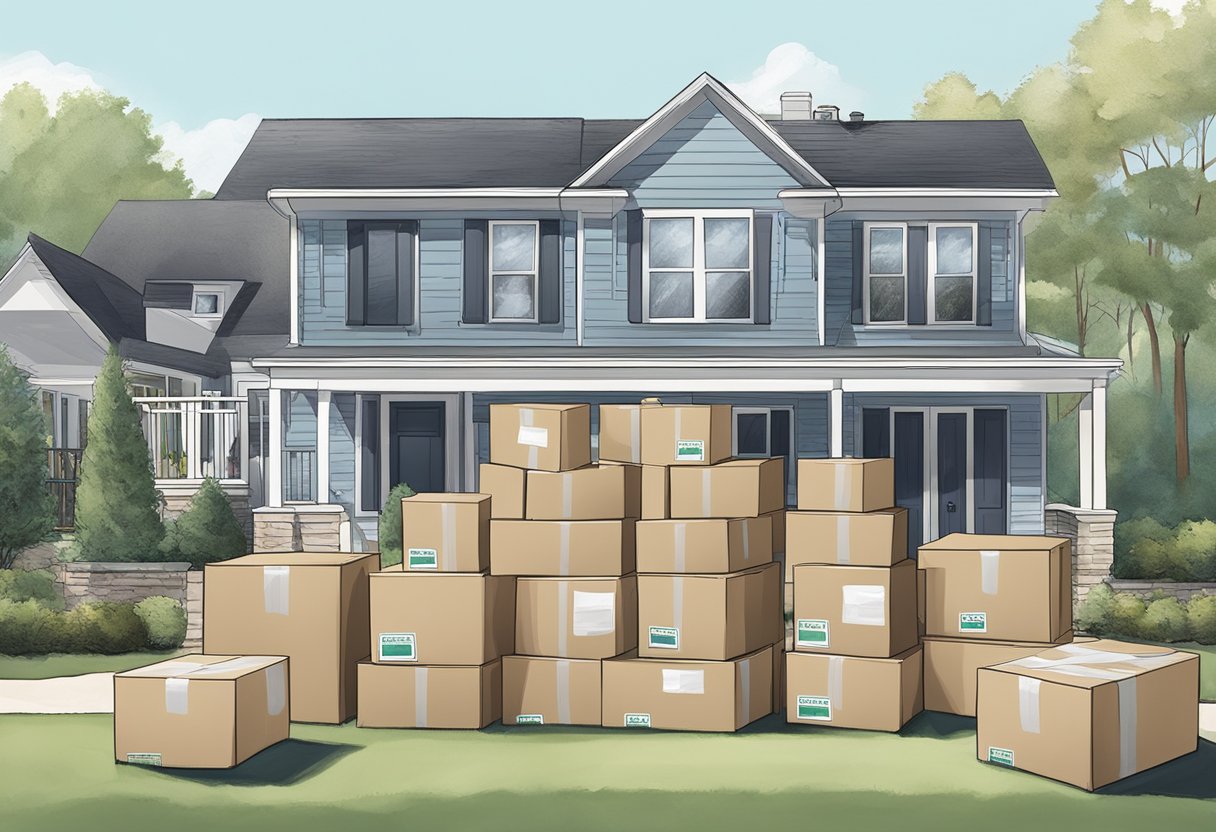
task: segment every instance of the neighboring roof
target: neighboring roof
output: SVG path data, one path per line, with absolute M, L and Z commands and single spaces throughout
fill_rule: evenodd
M 214 345 L 205 355 L 171 346 L 132 338 L 123 338 L 118 345 L 120 356 L 126 359 L 134 360 L 214 378 L 226 375 L 231 371 L 230 362 L 225 351 Z
M 142 339 L 144 335 L 144 314 L 141 294 L 109 271 L 32 233 L 28 237 L 28 241 L 35 254 L 69 296 L 90 318 L 110 341 L 117 343 L 124 338 Z

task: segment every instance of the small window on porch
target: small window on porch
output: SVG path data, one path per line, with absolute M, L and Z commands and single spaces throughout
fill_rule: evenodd
M 793 409 L 789 407 L 734 407 L 733 412 L 734 417 L 733 432 L 734 455 L 741 458 L 756 458 L 783 457 L 785 461 L 785 473 L 787 488 L 792 479 L 793 457 Z

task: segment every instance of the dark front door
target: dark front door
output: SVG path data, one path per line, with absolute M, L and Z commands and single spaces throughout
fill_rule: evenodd
M 965 532 L 967 512 L 966 498 L 967 454 L 967 413 L 939 413 L 937 419 L 937 486 L 938 490 L 937 533 L 939 538 L 954 532 Z
M 1007 412 L 1003 409 L 975 409 L 974 414 L 973 441 L 974 450 L 973 459 L 974 529 L 979 534 L 1005 534 L 1007 530 Z
M 417 492 L 440 492 L 445 490 L 445 407 L 443 402 L 401 402 L 390 404 L 389 447 L 389 461 L 390 487 L 403 482 Z
M 908 534 L 909 556 L 914 558 L 920 545 L 924 544 L 925 481 L 924 412 L 895 412 L 894 417 L 894 437 L 895 497 L 897 505 L 905 508 L 908 512 Z

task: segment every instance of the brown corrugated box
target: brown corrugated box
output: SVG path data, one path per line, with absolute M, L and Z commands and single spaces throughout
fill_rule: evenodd
M 641 435 L 640 404 L 600 404 L 599 411 L 598 457 L 602 461 L 640 464 L 641 460 Z
M 590 409 L 588 404 L 563 404 L 531 403 L 527 404 L 490 404 L 490 462 L 522 468 L 556 471 L 572 470 L 588 465 L 591 461 L 590 438 Z
M 601 661 L 523 656 L 509 656 L 503 658 L 503 725 L 536 725 L 540 724 L 599 725 L 601 720 Z
M 635 572 L 635 520 L 561 521 L 496 520 L 491 522 L 491 573 L 498 575 L 539 576 L 618 576 Z
M 1198 738 L 1199 656 L 1155 646 L 1100 640 L 1085 644 L 1062 645 L 1029 657 L 978 670 L 977 698 L 977 755 L 980 760 L 1031 772 L 1091 791 L 1197 750 Z
M 422 570 L 449 572 L 482 572 L 489 567 L 489 527 L 491 512 L 491 497 L 486 493 L 418 493 L 401 501 L 403 567 L 411 571 Z
M 519 578 L 517 582 L 517 612 L 515 626 L 515 652 L 524 655 L 588 659 L 599 659 L 621 654 L 636 647 L 637 589 L 635 576 L 624 577 L 574 578 Z
M 641 506 L 641 472 L 639 466 L 622 464 L 595 466 L 564 472 L 528 471 L 527 478 L 526 518 L 530 520 L 594 520 L 639 518 Z
M 648 465 L 661 465 L 700 466 L 718 463 L 730 458 L 732 441 L 732 407 L 728 405 L 653 405 L 644 403 L 641 408 L 641 463 Z
M 830 458 L 826 459 L 799 459 L 797 475 L 798 509 L 812 511 L 867 512 L 894 506 L 894 464 L 892 459 Z
M 772 523 L 773 551 L 775 559 L 784 561 L 788 545 L 787 533 L 788 529 L 788 512 L 784 509 L 768 512 L 765 516 L 771 517 Z
M 770 563 L 737 573 L 701 575 L 642 574 L 638 576 L 638 653 L 640 657 L 709 660 L 727 660 L 775 643 L 782 635 L 780 612 L 781 574 L 779 564 Z
M 515 603 L 514 578 L 478 574 L 406 572 L 396 566 L 372 574 L 370 581 L 372 661 L 376 663 L 405 663 L 429 665 L 483 665 L 513 651 Z
M 692 467 L 686 466 L 670 468 L 670 513 L 672 518 L 713 518 L 752 517 L 783 509 L 785 504 L 784 460 L 780 458 L 739 459 L 708 466 Z
M 869 567 L 826 565 L 801 565 L 794 568 L 794 624 L 795 650 L 853 656 L 885 658 L 898 655 L 918 642 L 916 611 L 916 566 L 910 559 L 891 567 Z
M 922 651 L 919 645 L 890 658 L 858 657 L 791 652 L 786 654 L 786 719 L 787 723 L 895 732 L 923 709 L 922 687 Z
M 638 572 L 655 573 L 719 573 L 737 571 L 773 561 L 772 520 L 770 515 L 751 518 L 641 521 L 636 526 Z
M 525 510 L 526 484 L 526 469 L 490 463 L 480 463 L 478 486 L 480 493 L 491 495 L 491 519 L 523 519 Z
M 773 713 L 781 713 L 784 707 L 785 685 L 785 654 L 787 650 L 787 639 L 783 638 L 773 645 Z
M 972 639 L 931 637 L 923 639 L 925 710 L 975 717 L 977 671 L 981 667 L 989 666 L 1036 654 L 1054 645 L 1039 643 L 983 641 Z M 1073 639 L 1071 631 L 1057 643 L 1070 643 Z M 1093 639 L 1079 639 L 1079 644 Z
M 665 466 L 654 466 L 646 465 L 642 467 L 641 482 L 641 493 L 642 497 L 641 514 L 641 519 L 664 519 L 670 517 L 670 485 L 669 468 Z
M 668 660 L 625 657 L 603 661 L 602 726 L 607 727 L 624 727 L 716 732 L 733 732 L 772 712 L 772 698 L 774 647 L 769 645 L 748 655 L 726 661 Z
M 876 566 L 891 566 L 907 558 L 907 509 L 893 508 L 864 513 L 793 511 L 786 514 L 788 540 L 785 559 L 787 580 L 792 581 L 793 567 L 799 564 L 842 564 Z
M 176 768 L 230 768 L 290 736 L 288 659 L 278 656 L 239 656 L 190 654 L 114 675 L 114 749 L 117 762 Z
M 486 727 L 501 717 L 502 661 L 497 660 L 478 666 L 385 665 L 368 662 L 360 663 L 358 678 L 358 728 L 404 728 L 477 729 Z
M 379 554 L 358 553 L 291 553 L 261 553 L 205 565 L 203 603 L 203 652 L 207 654 L 246 655 L 282 655 L 290 657 L 291 693 L 290 708 L 292 722 L 341 723 L 355 715 L 357 663 L 370 655 L 368 594 L 369 574 L 379 568 Z
M 917 561 L 925 582 L 925 634 L 932 636 L 962 636 L 984 640 L 1054 642 L 1072 628 L 1071 548 L 1068 538 L 1037 536 L 1011 536 L 952 534 L 920 547 Z

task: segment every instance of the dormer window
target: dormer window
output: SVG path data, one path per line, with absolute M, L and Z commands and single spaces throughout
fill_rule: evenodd
M 222 295 L 218 292 L 196 291 L 193 295 L 192 307 L 194 316 L 208 318 L 221 317 L 223 313 Z

